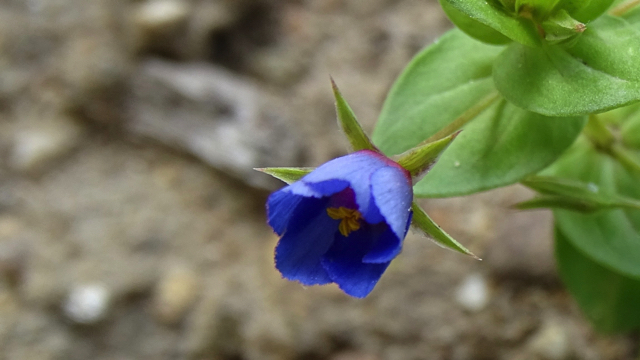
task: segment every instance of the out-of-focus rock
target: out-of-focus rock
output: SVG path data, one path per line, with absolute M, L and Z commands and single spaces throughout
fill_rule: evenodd
M 184 44 L 185 36 L 187 29 L 187 21 L 191 10 L 188 2 L 180 0 L 149 0 L 138 4 L 133 16 L 134 30 L 134 35 L 137 39 L 136 46 L 140 51 L 155 51 L 167 53 L 175 53 L 174 48 Z
M 88 284 L 78 285 L 72 288 L 63 306 L 63 312 L 68 318 L 76 323 L 81 324 L 88 325 L 97 323 L 105 319 L 110 309 L 111 301 L 111 294 L 109 289 L 102 284 Z
M 122 116 L 122 99 L 125 94 L 125 82 L 128 78 L 131 67 L 131 61 L 126 54 L 125 47 L 109 35 L 98 32 L 76 34 L 62 47 L 48 75 L 52 79 L 39 87 L 39 93 L 43 93 L 50 98 L 57 97 L 55 105 L 100 125 L 111 125 L 120 121 Z
M 329 359 L 331 360 L 379 360 L 379 357 L 370 354 L 352 351 L 346 351 L 344 352 L 340 352 L 334 355 Z
M 77 146 L 81 139 L 83 129 L 66 115 L 52 111 L 52 113 L 42 113 L 43 119 L 26 119 L 27 126 L 17 131 L 9 161 L 12 167 L 19 171 L 29 173 L 39 173 L 56 160 L 64 156 Z M 32 118 L 38 114 L 31 114 Z
M 460 285 L 457 290 L 455 296 L 456 302 L 466 310 L 475 312 L 484 309 L 487 305 L 489 301 L 489 289 L 487 281 L 483 275 L 478 273 L 474 273 L 467 276 Z
M 27 258 L 27 249 L 25 245 L 21 243 L 16 239 L 4 240 L 0 237 L 0 281 L 4 280 L 10 287 L 15 287 L 19 285 L 23 279 Z
M 531 338 L 529 344 L 531 351 L 542 359 L 547 360 L 562 360 L 569 359 L 573 352 L 568 331 L 558 320 L 547 320 L 535 334 Z
M 196 273 L 185 266 L 174 266 L 167 271 L 162 278 L 157 286 L 154 301 L 154 314 L 157 320 L 164 324 L 171 325 L 178 323 L 192 306 L 198 295 L 200 290 L 198 278 Z
M 131 132 L 156 140 L 175 148 L 188 151 L 212 166 L 257 187 L 272 188 L 275 183 L 265 176 L 251 169 L 258 167 L 281 166 L 294 166 L 300 162 L 301 150 L 297 134 L 278 113 L 270 110 L 265 94 L 253 83 L 214 66 L 203 64 L 180 65 L 158 60 L 150 60 L 141 65 L 133 81 L 133 94 L 129 103 L 131 121 L 128 127 Z
M 497 223 L 496 240 L 491 242 L 485 256 L 485 262 L 498 278 L 532 281 L 557 282 L 557 275 L 553 255 L 552 222 L 552 214 L 548 211 L 528 211 L 524 212 L 509 212 Z

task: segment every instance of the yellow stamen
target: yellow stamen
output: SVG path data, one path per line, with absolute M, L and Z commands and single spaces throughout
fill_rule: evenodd
M 342 235 L 346 237 L 353 231 L 357 231 L 360 227 L 360 220 L 363 216 L 356 210 L 343 207 L 337 208 L 327 208 L 327 214 L 333 219 L 338 220 L 342 220 L 339 225 L 339 230 Z

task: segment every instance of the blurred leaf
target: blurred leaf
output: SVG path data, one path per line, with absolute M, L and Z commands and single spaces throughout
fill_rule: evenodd
M 422 231 L 439 245 L 464 254 L 469 255 L 479 260 L 479 258 L 468 250 L 440 228 L 416 202 L 412 202 L 412 207 L 413 212 L 412 221 L 412 225 L 417 229 Z
M 288 184 L 290 184 L 300 179 L 315 169 L 313 168 L 302 168 L 280 167 L 274 167 L 270 168 L 257 168 L 253 170 L 259 171 L 272 176 Z
M 592 214 L 582 214 L 565 210 L 555 210 L 554 214 L 558 228 L 569 240 L 578 249 L 597 263 L 621 273 L 627 276 L 640 277 L 640 214 L 640 210 L 617 209 L 596 212 Z M 640 199 L 640 177 L 636 174 L 629 173 L 625 167 L 609 155 L 597 151 L 585 138 L 581 137 L 568 152 L 551 167 L 543 172 L 544 175 L 563 177 L 597 185 L 603 195 L 609 195 L 613 197 L 620 195 L 635 199 Z
M 343 97 L 333 79 L 331 79 L 332 86 L 336 103 L 336 107 L 339 124 L 350 144 L 353 151 L 366 150 L 372 150 L 378 152 L 379 151 L 373 144 L 360 125 L 354 113 L 346 101 Z
M 532 21 L 519 17 L 513 16 L 497 6 L 490 1 L 468 0 L 443 0 L 460 12 L 495 30 L 509 38 L 519 43 L 529 46 L 535 47 L 541 45 L 541 39 Z
M 590 257 L 581 252 L 561 231 L 556 228 L 555 235 L 555 252 L 560 276 L 570 292 L 574 297 L 587 317 L 591 320 L 597 329 L 604 332 L 612 332 L 633 330 L 640 327 L 640 279 L 625 276 L 611 269 L 593 261 Z
M 586 183 L 571 179 L 546 176 L 533 176 L 521 182 L 524 185 L 545 195 L 523 202 L 516 206 L 521 209 L 530 209 L 543 207 L 558 208 L 562 208 L 584 212 L 592 212 L 598 210 L 609 208 L 627 208 L 640 210 L 640 201 L 615 194 L 605 194 L 601 193 L 599 187 L 592 183 Z
M 585 117 L 559 118 L 549 117 L 525 111 L 502 100 L 488 109 L 467 125 L 464 130 L 444 153 L 428 174 L 414 186 L 414 194 L 419 197 L 441 197 L 462 195 L 507 185 L 520 181 L 525 177 L 546 167 L 559 157 L 573 142 L 580 132 L 585 123 Z
M 589 22 L 597 18 L 601 15 L 613 4 L 614 0 L 566 0 L 562 2 L 562 7 L 575 19 L 584 23 Z
M 633 28 L 624 20 L 605 15 L 589 25 L 588 29 L 579 37 L 573 46 L 552 45 L 539 48 L 531 48 L 513 43 L 495 61 L 493 75 L 497 89 L 510 101 L 527 110 L 551 116 L 569 116 L 600 112 L 629 104 L 640 99 L 640 32 Z
M 521 210 L 530 210 L 543 208 L 560 209 L 564 209 L 582 212 L 593 212 L 604 208 L 598 204 L 580 199 L 569 197 L 565 197 L 554 195 L 541 195 L 525 201 L 515 204 L 514 208 Z
M 470 17 L 464 13 L 459 11 L 445 0 L 439 0 L 440 3 L 445 13 L 452 23 L 468 35 L 480 41 L 490 44 L 502 45 L 511 42 L 512 40 L 496 30 Z

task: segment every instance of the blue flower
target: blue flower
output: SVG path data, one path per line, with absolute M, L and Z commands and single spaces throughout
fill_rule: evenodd
M 411 207 L 413 195 L 411 178 L 408 171 L 390 159 L 374 151 L 362 150 L 325 163 L 298 181 L 270 195 L 267 203 L 268 223 L 281 238 L 275 250 L 275 265 L 284 278 L 297 281 L 304 285 L 318 285 L 335 283 L 347 294 L 360 298 L 367 296 L 372 290 L 389 264 L 400 252 L 412 215 Z

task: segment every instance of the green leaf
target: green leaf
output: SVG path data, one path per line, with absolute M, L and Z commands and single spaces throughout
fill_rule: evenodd
M 336 103 L 336 108 L 339 124 L 350 144 L 353 151 L 366 150 L 372 150 L 378 152 L 379 151 L 373 144 L 360 125 L 354 113 L 343 97 L 333 79 L 331 79 L 332 87 Z
M 503 48 L 484 44 L 468 37 L 458 30 L 453 30 L 443 36 L 440 40 L 417 55 L 398 78 L 384 104 L 380 118 L 373 135 L 374 142 L 387 154 L 397 154 L 405 151 L 427 139 L 436 140 L 453 133 L 461 128 L 465 129 L 445 152 L 427 175 L 414 188 L 415 195 L 422 197 L 457 196 L 514 183 L 550 164 L 571 144 L 584 124 L 584 118 L 580 117 L 561 119 L 547 117 L 522 110 L 501 100 L 494 94 L 491 78 L 491 64 Z
M 563 208 L 584 212 L 591 212 L 608 208 L 626 208 L 640 210 L 640 201 L 615 194 L 605 194 L 601 192 L 599 187 L 593 183 L 586 183 L 571 179 L 547 176 L 533 176 L 521 182 L 524 185 L 543 194 L 548 195 L 540 197 L 518 204 L 517 208 L 524 209 L 530 209 L 542 207 Z
M 561 6 L 574 18 L 584 23 L 589 22 L 597 18 L 601 15 L 613 4 L 614 0 L 564 0 Z
M 640 278 L 640 211 L 616 209 L 596 212 L 592 214 L 581 214 L 565 210 L 555 210 L 554 214 L 557 226 L 573 245 L 594 261 L 627 276 Z M 640 176 L 628 172 L 626 168 L 611 156 L 599 152 L 582 136 L 567 153 L 549 169 L 545 170 L 544 174 L 578 180 L 598 186 L 602 194 L 614 197 L 620 195 L 638 200 L 640 196 L 640 190 L 637 186 L 640 182 Z
M 412 202 L 412 208 L 413 212 L 412 223 L 415 229 L 422 231 L 438 244 L 442 246 L 450 249 L 473 257 L 479 260 L 479 258 L 468 250 L 440 228 L 416 202 Z
M 492 3 L 491 1 L 467 0 L 443 0 L 460 12 L 495 30 L 509 38 L 524 45 L 536 47 L 541 45 L 541 39 L 532 21 L 521 17 L 516 17 Z
M 300 179 L 314 170 L 314 168 L 305 168 L 283 167 L 273 167 L 269 168 L 256 168 L 253 170 L 259 171 L 272 176 L 288 184 L 290 184 Z
M 419 197 L 441 197 L 462 195 L 507 185 L 520 181 L 525 177 L 546 167 L 559 157 L 573 142 L 586 122 L 584 117 L 561 118 L 549 117 L 525 111 L 502 100 L 480 115 L 466 126 L 464 130 L 444 153 L 428 174 L 414 186 L 414 194 Z
M 560 209 L 564 209 L 582 212 L 593 212 L 602 209 L 602 208 L 599 204 L 575 198 L 552 195 L 543 195 L 541 196 L 537 196 L 532 199 L 515 204 L 514 208 L 521 210 L 528 210 L 544 208 Z
M 567 116 L 588 114 L 604 111 L 629 104 L 640 100 L 640 32 L 633 28 L 624 20 L 606 15 L 593 22 L 571 47 L 556 45 L 532 48 L 513 43 L 495 61 L 493 75 L 496 87 L 506 99 L 527 110 L 550 116 Z
M 373 134 L 373 141 L 387 154 L 399 154 L 421 143 L 458 118 L 475 105 L 484 101 L 492 90 L 491 65 L 503 47 L 490 46 L 470 38 L 460 31 L 455 29 L 445 34 L 436 42 L 422 51 L 408 64 L 391 89 L 383 106 L 378 123 Z
M 459 133 L 457 132 L 442 139 L 427 143 L 411 149 L 400 156 L 397 162 L 400 165 L 409 172 L 411 176 L 414 180 L 423 176 L 433 165 L 441 154 L 450 144 Z
M 575 298 L 584 313 L 593 323 L 598 330 L 605 332 L 629 331 L 640 327 L 640 279 L 628 277 L 600 264 L 595 262 L 578 248 L 560 231 L 556 227 L 555 236 L 555 253 L 558 264 L 559 273 L 568 290 Z
M 440 3 L 445 13 L 452 23 L 456 25 L 457 27 L 468 35 L 480 41 L 490 44 L 502 45 L 511 42 L 512 40 L 496 30 L 476 20 L 461 12 L 451 5 L 445 0 L 439 0 Z

